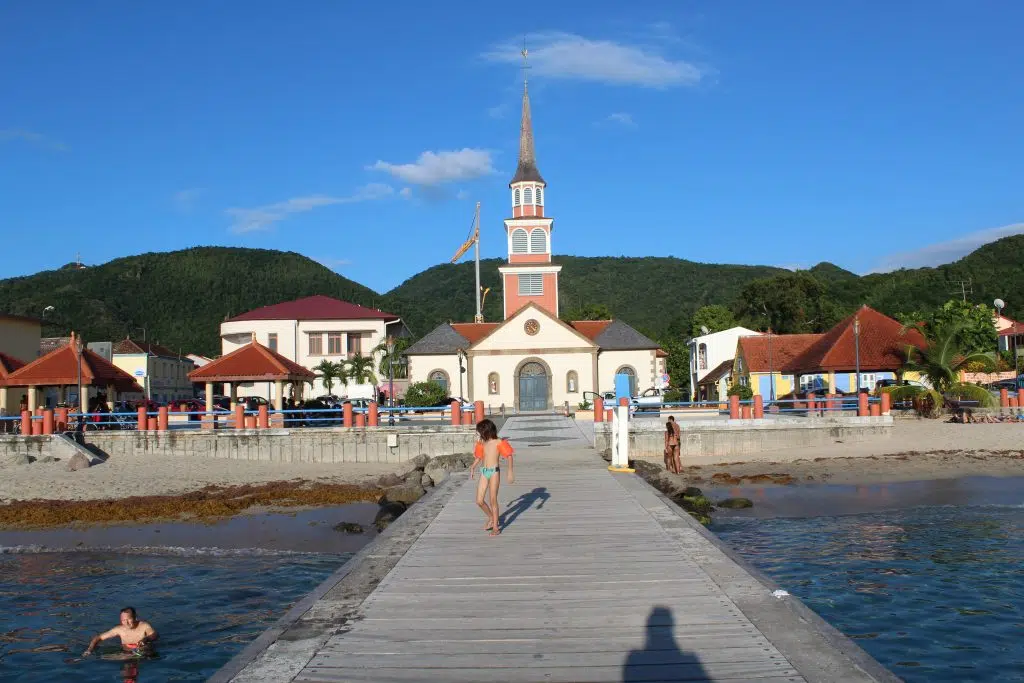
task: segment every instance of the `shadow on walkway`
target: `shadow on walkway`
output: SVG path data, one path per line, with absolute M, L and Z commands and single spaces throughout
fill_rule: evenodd
M 545 502 L 551 497 L 546 488 L 547 487 L 536 487 L 532 491 L 525 493 L 518 498 L 508 503 L 506 511 L 501 516 L 500 523 L 503 528 L 513 522 L 518 516 L 533 506 L 534 502 L 540 501 L 536 509 L 542 508 Z
M 622 680 L 626 683 L 646 681 L 678 681 L 689 680 L 700 681 L 707 680 L 707 674 L 696 655 L 680 651 L 674 637 L 674 620 L 671 610 L 665 607 L 659 606 L 652 609 L 647 622 L 646 642 L 643 650 L 632 650 L 624 663 Z

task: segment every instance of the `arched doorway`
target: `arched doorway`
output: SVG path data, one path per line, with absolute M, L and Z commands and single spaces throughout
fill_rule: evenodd
M 638 385 L 637 374 L 634 368 L 630 366 L 622 366 L 616 371 L 616 375 L 626 375 L 628 378 L 630 396 L 637 397 Z
M 543 411 L 549 409 L 548 399 L 550 392 L 550 379 L 544 366 L 540 362 L 534 361 L 525 362 L 519 369 L 517 378 L 518 384 L 518 408 L 519 412 Z

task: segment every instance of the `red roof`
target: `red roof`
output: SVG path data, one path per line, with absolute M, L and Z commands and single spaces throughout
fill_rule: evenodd
M 1011 327 L 998 331 L 998 336 L 1013 336 L 1017 335 L 1024 334 L 1024 325 L 1018 327 Z
M 896 370 L 902 367 L 906 360 L 906 348 L 910 345 L 924 348 L 926 341 L 918 330 L 904 327 L 901 323 L 867 306 L 863 306 L 856 312 L 842 321 L 827 332 L 794 362 L 792 370 L 809 372 L 826 371 L 854 371 L 857 367 L 857 349 L 859 345 L 859 367 L 863 370 Z M 859 320 L 859 344 L 856 340 L 854 322 Z
M 86 348 L 81 351 L 81 363 L 75 349 L 75 338 L 73 334 L 70 342 L 29 363 L 12 373 L 2 381 L 4 385 L 11 386 L 72 386 L 78 383 L 79 368 L 80 368 L 82 385 L 104 387 L 113 384 L 118 391 L 143 391 L 133 377 L 101 356 Z
M 573 321 L 568 323 L 577 331 L 592 341 L 613 321 L 609 320 L 600 320 L 598 321 Z
M 398 320 L 399 316 L 321 295 L 315 295 L 296 300 L 262 307 L 232 318 L 228 322 L 262 320 L 379 320 L 391 321 Z
M 451 326 L 456 332 L 465 338 L 470 344 L 474 344 L 489 334 L 495 329 L 501 325 L 501 323 L 452 323 Z
M 248 344 L 189 373 L 189 379 L 194 382 L 240 381 L 311 380 L 317 378 L 315 373 L 255 341 Z
M 0 352 L 0 380 L 6 379 L 10 374 L 24 366 L 25 362 L 7 354 Z
M 172 358 L 177 357 L 180 355 L 161 345 L 144 342 L 138 342 L 129 338 L 114 343 L 112 351 L 115 354 L 140 354 L 149 353 L 158 356 Z
M 790 364 L 813 344 L 824 335 L 818 334 L 791 334 L 777 335 L 740 336 L 738 343 L 740 351 L 746 363 L 746 369 L 750 372 L 768 372 L 770 368 L 775 371 L 785 372 Z

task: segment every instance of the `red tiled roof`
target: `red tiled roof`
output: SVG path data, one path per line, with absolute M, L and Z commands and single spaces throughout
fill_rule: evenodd
M 592 341 L 613 321 L 609 320 L 600 320 L 598 321 L 573 321 L 568 324 L 580 333 Z
M 751 372 L 768 372 L 770 368 L 775 371 L 786 372 L 792 362 L 824 335 L 818 334 L 791 334 L 777 335 L 776 334 L 739 337 L 739 350 L 746 362 L 746 369 Z
M 25 362 L 7 354 L 0 352 L 0 380 L 4 379 L 12 373 L 25 365 Z
M 129 338 L 125 339 L 114 343 L 112 351 L 115 354 L 139 354 L 150 353 L 154 355 L 171 358 L 177 357 L 180 355 L 161 345 L 144 342 L 138 342 Z
M 787 370 L 808 372 L 827 371 L 854 371 L 857 366 L 857 346 L 859 346 L 859 365 L 862 370 L 895 370 L 901 368 L 906 360 L 906 349 L 908 345 L 923 347 L 926 343 L 920 332 L 912 328 L 906 328 L 899 322 L 867 306 L 863 306 L 855 313 L 834 326 L 800 356 Z M 859 320 L 859 344 L 855 341 L 854 320 Z
M 74 347 L 75 338 L 73 334 L 69 343 L 25 365 L 8 376 L 3 382 L 6 386 L 72 386 L 78 383 L 79 359 Z M 83 385 L 104 387 L 113 384 L 118 391 L 143 391 L 133 377 L 104 358 L 85 347 L 81 354 L 81 380 Z
M 489 334 L 495 329 L 501 325 L 501 323 L 452 323 L 451 327 L 471 344 L 474 344 Z
M 310 370 L 254 341 L 189 373 L 189 379 L 194 382 L 300 380 L 315 380 L 316 374 Z
M 1011 327 L 998 331 L 998 336 L 1013 336 L 1017 335 L 1024 334 L 1024 324 L 1019 327 Z
M 701 385 L 714 383 L 727 376 L 730 375 L 733 369 L 734 359 L 729 359 L 721 363 L 702 378 L 699 382 Z
M 315 295 L 296 300 L 262 307 L 231 318 L 228 322 L 260 320 L 379 320 L 391 321 L 398 320 L 399 316 L 321 295 Z

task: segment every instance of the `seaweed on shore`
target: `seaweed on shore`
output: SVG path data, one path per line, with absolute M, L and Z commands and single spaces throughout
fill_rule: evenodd
M 256 485 L 222 486 L 211 485 L 200 490 L 176 495 L 136 496 L 118 499 L 72 501 L 68 500 L 36 500 L 16 501 L 0 506 L 0 529 L 11 530 L 69 526 L 81 524 L 108 524 L 141 523 L 162 520 L 195 520 L 204 522 L 235 515 L 255 506 L 291 507 L 304 506 L 329 506 L 360 502 L 378 502 L 383 492 L 377 487 L 292 480 L 271 482 Z

